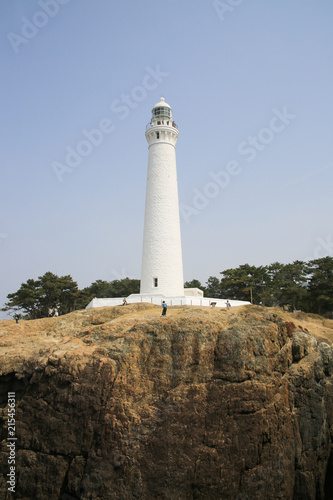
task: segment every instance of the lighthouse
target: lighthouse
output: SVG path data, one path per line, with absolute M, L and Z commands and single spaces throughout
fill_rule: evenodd
M 101 298 L 93 298 L 85 308 L 113 306 L 143 302 L 160 305 L 163 299 L 171 306 L 195 306 L 218 307 L 235 306 L 249 304 L 249 302 L 205 297 L 202 290 L 197 288 L 184 288 L 178 192 L 176 160 L 176 144 L 179 134 L 177 125 L 174 121 L 171 107 L 161 97 L 159 102 L 153 107 L 151 119 L 146 127 L 145 136 L 148 143 L 148 162 L 142 256 L 140 293 L 129 294 L 125 302 L 123 297 Z
M 167 297 L 184 296 L 184 290 L 180 224 L 176 160 L 176 143 L 179 135 L 178 128 L 173 119 L 172 110 L 162 96 L 160 100 L 153 108 L 151 120 L 146 127 L 145 136 L 148 143 L 148 161 L 144 228 L 140 294 L 149 295 L 162 295 Z

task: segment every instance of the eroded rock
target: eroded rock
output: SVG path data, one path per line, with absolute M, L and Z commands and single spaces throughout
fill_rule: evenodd
M 142 304 L 138 307 L 116 308 L 77 312 L 52 321 L 40 320 L 11 327 L 2 326 L 2 416 L 6 411 L 6 391 L 17 390 L 17 499 L 153 499 L 294 500 L 298 499 L 323 500 L 333 497 L 331 448 L 333 423 L 332 347 L 304 331 L 295 331 L 278 315 L 265 308 L 245 307 L 230 312 L 189 308 L 169 309 L 167 317 L 161 320 L 159 308 Z M 5 425 L 2 429 L 0 459 L 3 475 L 0 488 L 1 498 L 9 499 L 6 483 L 7 454 Z

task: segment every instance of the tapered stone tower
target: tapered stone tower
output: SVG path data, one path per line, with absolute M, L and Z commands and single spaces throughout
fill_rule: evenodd
M 178 128 L 173 120 L 171 108 L 161 96 L 160 102 L 153 107 L 151 122 L 147 125 L 145 134 L 149 148 L 145 212 L 140 294 L 161 295 L 168 297 L 184 296 L 182 255 L 179 210 L 176 162 L 176 152 L 175 148 L 179 133 Z

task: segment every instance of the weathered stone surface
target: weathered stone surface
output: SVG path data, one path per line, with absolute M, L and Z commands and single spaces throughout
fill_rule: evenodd
M 187 308 L 169 308 L 167 318 L 160 318 L 160 309 L 150 305 L 137 305 L 76 312 L 63 317 L 19 323 L 4 321 L 0 323 L 1 385 L 1 417 L 6 417 L 7 391 L 15 391 L 17 400 L 16 499 L 140 499 L 321 500 L 333 498 L 333 456 L 332 452 L 333 418 L 333 330 L 328 321 L 324 327 L 319 319 L 305 317 L 292 328 L 293 315 L 264 308 L 244 307 L 230 311 Z M 8 455 L 5 424 L 2 420 L 0 457 L 1 468 L 0 497 L 6 499 L 14 498 L 7 490 Z

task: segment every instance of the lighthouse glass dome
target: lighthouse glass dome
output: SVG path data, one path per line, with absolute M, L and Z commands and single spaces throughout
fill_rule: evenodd
M 166 107 L 157 107 L 159 108 L 154 108 L 152 111 L 153 115 L 153 119 L 159 119 L 159 118 L 163 119 L 167 119 L 171 118 L 171 109 Z
M 172 117 L 172 113 L 171 108 L 165 101 L 163 97 L 161 97 L 160 102 L 156 104 L 152 110 L 152 119 L 171 119 Z

